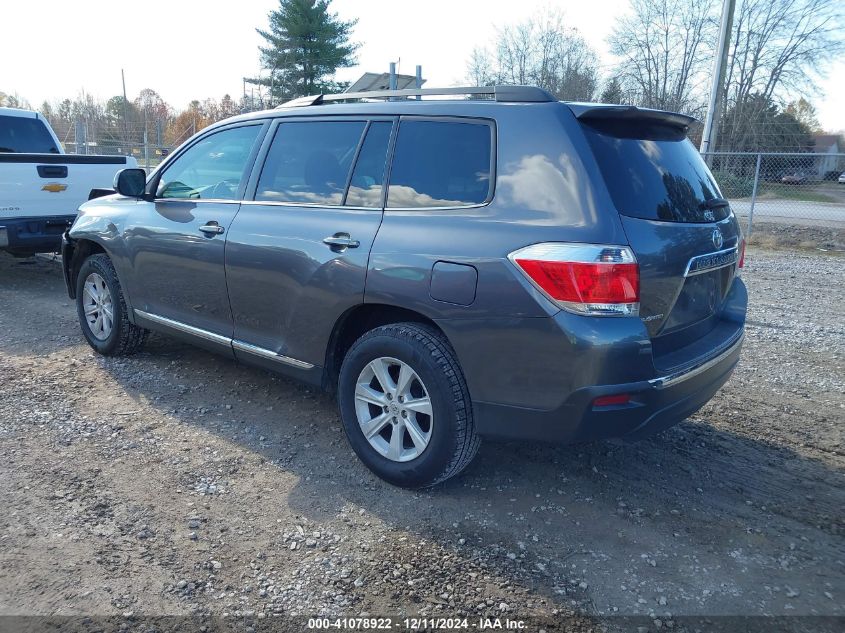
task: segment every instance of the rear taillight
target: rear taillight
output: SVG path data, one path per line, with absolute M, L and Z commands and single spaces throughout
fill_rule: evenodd
M 617 316 L 637 315 L 639 311 L 639 269 L 630 247 L 586 244 L 556 243 L 544 243 L 530 246 L 511 253 L 508 257 L 534 285 L 561 308 L 580 314 Z
M 739 256 L 737 266 L 740 269 L 744 267 L 745 254 L 746 246 L 746 242 L 744 238 L 740 239 L 739 252 Z

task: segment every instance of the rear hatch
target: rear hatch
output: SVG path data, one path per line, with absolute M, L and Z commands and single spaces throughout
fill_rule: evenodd
M 692 118 L 670 113 L 626 107 L 573 107 L 582 126 L 640 267 L 640 315 L 651 337 L 656 366 L 661 369 L 674 368 L 688 360 L 679 350 L 686 347 L 701 349 L 702 339 L 713 338 L 711 347 L 720 345 L 718 339 L 733 337 L 738 326 L 721 324 L 720 314 L 736 274 L 742 236 L 738 223 L 701 156 L 686 136 Z

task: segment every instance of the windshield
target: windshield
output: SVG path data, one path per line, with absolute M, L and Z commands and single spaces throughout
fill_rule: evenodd
M 584 130 L 617 210 L 624 215 L 648 219 L 675 222 L 710 222 L 725 219 L 731 210 L 722 198 L 717 185 L 700 155 L 681 129 L 663 124 L 632 120 L 583 121 Z
M 0 152 L 11 153 L 60 153 L 54 140 L 42 120 L 34 118 L 14 116 L 0 116 Z

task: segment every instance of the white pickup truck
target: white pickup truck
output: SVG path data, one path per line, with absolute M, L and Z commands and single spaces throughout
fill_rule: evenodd
M 92 190 L 111 187 L 116 171 L 137 165 L 135 158 L 122 156 L 64 155 L 60 142 L 46 120 L 38 112 L 0 107 L 0 249 L 17 256 L 29 256 L 37 252 L 55 252 L 59 250 L 62 234 L 76 216 L 78 207 L 88 199 Z

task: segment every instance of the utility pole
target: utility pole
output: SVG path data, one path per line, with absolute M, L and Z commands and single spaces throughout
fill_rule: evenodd
M 719 107 L 721 105 L 724 88 L 724 79 L 727 63 L 727 56 L 729 47 L 736 0 L 723 0 L 719 40 L 718 41 L 717 55 L 714 61 L 713 77 L 700 150 L 709 166 L 711 161 L 708 152 L 712 151 L 718 132 L 720 114 Z
M 124 70 L 121 68 L 121 72 L 123 95 L 123 110 L 124 144 L 125 145 L 129 144 L 128 125 L 128 118 L 127 95 L 126 90 Z M 127 148 L 126 153 L 131 155 L 131 151 Z

